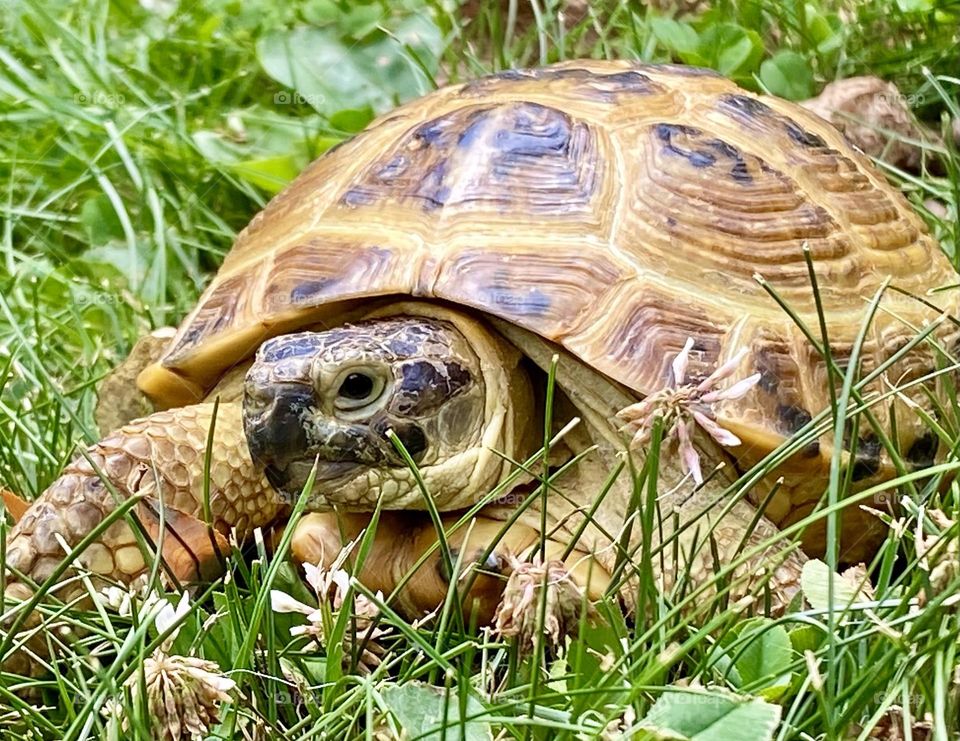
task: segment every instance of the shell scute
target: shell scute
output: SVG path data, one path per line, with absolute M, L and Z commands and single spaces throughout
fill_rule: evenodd
M 588 356 L 603 348 L 603 372 L 620 382 L 653 390 L 663 387 L 670 378 L 670 361 L 682 348 L 689 336 L 697 340 L 690 361 L 690 378 L 705 377 L 720 356 L 721 344 L 728 320 L 722 313 L 710 317 L 703 306 L 669 290 L 666 286 L 646 285 L 642 291 L 628 280 L 612 288 L 582 317 L 579 326 L 561 341 L 575 356 Z
M 364 295 L 373 287 L 384 292 L 406 289 L 408 283 L 398 265 L 400 259 L 411 260 L 411 255 L 401 258 L 397 250 L 376 244 L 359 244 L 319 238 L 294 246 L 278 257 L 267 274 L 260 304 L 266 308 L 265 317 L 272 317 L 286 312 L 318 306 L 332 300 L 340 300 Z
M 663 94 L 665 87 L 637 69 L 628 69 L 620 71 L 606 70 L 602 73 L 580 66 L 563 66 L 520 71 L 510 70 L 466 83 L 461 89 L 461 93 L 466 96 L 486 94 L 491 88 L 535 82 L 547 87 L 553 82 L 568 94 L 606 104 L 616 103 L 621 95 L 646 95 Z
M 339 202 L 348 206 L 373 206 L 384 202 L 431 211 L 443 208 L 446 215 L 463 209 L 526 213 L 572 217 L 590 207 L 590 200 L 601 178 L 595 134 L 589 128 L 561 111 L 534 103 L 521 102 L 460 108 L 416 126 L 389 151 L 373 160 L 346 189 Z
M 602 246 L 563 245 L 547 250 L 537 243 L 517 246 L 502 252 L 493 252 L 484 246 L 466 247 L 448 258 L 433 287 L 433 294 L 438 297 L 489 311 L 552 339 L 564 335 L 576 325 L 590 304 L 610 286 L 626 278 L 631 272 L 611 258 Z

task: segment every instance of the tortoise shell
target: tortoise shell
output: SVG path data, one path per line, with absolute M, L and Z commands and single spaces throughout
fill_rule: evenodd
M 716 408 L 720 419 L 760 453 L 771 449 L 830 403 L 825 366 L 797 325 L 758 283 L 758 274 L 818 337 L 819 324 L 804 248 L 812 260 L 834 357 L 842 364 L 862 326 L 870 299 L 887 279 L 900 290 L 888 290 L 865 339 L 863 363 L 869 372 L 942 311 L 911 296 L 956 279 L 954 271 L 906 200 L 827 122 L 792 103 L 747 92 L 707 69 L 623 62 L 573 61 L 534 70 L 510 71 L 438 90 L 382 116 L 360 134 L 319 158 L 267 206 L 240 235 L 217 276 L 182 325 L 161 361 L 140 374 L 139 386 L 163 408 L 199 401 L 227 369 L 249 357 L 267 337 L 326 321 L 357 300 L 398 295 L 442 300 L 500 317 L 558 344 L 599 372 L 642 394 L 654 393 L 670 379 L 670 362 L 689 336 L 695 340 L 689 375 L 704 375 L 744 346 L 743 375 L 759 370 L 762 380 L 746 398 Z M 930 370 L 931 356 L 913 353 L 889 369 L 888 377 L 899 381 Z M 915 444 L 920 428 L 913 412 L 897 419 L 900 444 Z

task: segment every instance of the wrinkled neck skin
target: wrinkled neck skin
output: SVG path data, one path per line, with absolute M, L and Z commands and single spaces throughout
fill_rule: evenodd
M 594 555 L 600 564 L 610 570 L 616 562 L 618 545 L 627 527 L 630 535 L 625 541 L 628 548 L 637 549 L 643 536 L 640 516 L 647 492 L 634 496 L 634 473 L 643 468 L 645 456 L 642 450 L 627 452 L 627 438 L 620 433 L 616 412 L 639 399 L 634 392 L 601 376 L 569 354 L 561 352 L 556 377 L 558 386 L 553 414 L 555 433 L 576 416 L 581 421 L 566 433 L 551 459 L 555 470 L 558 463 L 588 451 L 578 462 L 555 480 L 555 489 L 550 493 L 546 516 L 549 537 L 562 541 L 579 534 L 577 549 Z M 653 547 L 675 528 L 674 512 L 686 520 L 700 516 L 730 482 L 735 467 L 727 465 L 702 488 L 695 492 L 693 482 L 685 479 L 675 455 L 660 460 L 657 494 L 658 514 L 654 519 Z M 524 351 L 531 361 L 546 372 L 556 349 L 542 338 L 494 319 L 495 328 Z M 695 441 L 705 470 L 710 470 L 727 458 L 712 442 L 696 434 Z M 535 528 L 542 517 L 538 500 L 520 520 Z M 606 493 L 589 522 L 584 525 L 585 513 L 591 509 L 606 487 Z M 611 485 L 610 476 L 622 463 L 624 467 Z M 663 574 L 667 582 L 671 574 Z

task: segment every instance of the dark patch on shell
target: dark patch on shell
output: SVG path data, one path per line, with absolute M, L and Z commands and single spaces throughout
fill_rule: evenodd
M 393 158 L 379 169 L 376 174 L 378 178 L 384 181 L 390 181 L 405 173 L 410 162 L 408 157 L 402 154 L 396 154 Z
M 471 94 L 486 89 L 492 85 L 500 83 L 508 83 L 532 79 L 533 78 L 529 71 L 510 69 L 475 79 L 463 85 L 461 92 L 465 94 Z
M 213 288 L 209 294 L 203 297 L 184 335 L 167 352 L 167 358 L 173 358 L 197 344 L 205 337 L 213 335 L 232 324 L 246 297 L 247 276 L 235 276 L 224 280 Z
M 771 108 L 761 101 L 753 97 L 741 94 L 727 94 L 720 97 L 719 102 L 719 106 L 738 115 L 738 117 L 759 118 L 769 118 L 778 115 Z
M 528 318 L 542 317 L 548 313 L 551 307 L 550 297 L 536 286 L 529 286 L 520 285 L 504 271 L 496 271 L 490 284 L 482 287 L 483 304 L 501 308 L 507 315 Z
M 571 121 L 567 115 L 559 111 L 535 104 L 524 104 L 516 109 L 512 124 L 499 129 L 494 136 L 494 147 L 508 158 L 523 156 L 539 157 L 564 152 L 569 145 L 571 136 Z
M 659 92 L 662 88 L 651 80 L 649 77 L 635 70 L 631 70 L 603 76 L 600 78 L 603 83 L 616 85 L 617 89 L 639 94 L 648 94 Z
M 442 161 L 437 163 L 428 170 L 423 178 L 421 188 L 425 201 L 424 205 L 427 210 L 438 208 L 446 204 L 450 196 L 450 188 L 443 183 L 447 172 L 447 161 Z
M 659 123 L 654 128 L 655 135 L 664 146 L 664 150 L 670 154 L 682 157 L 691 165 L 698 169 L 710 168 L 722 161 L 729 163 L 729 172 L 733 180 L 743 185 L 754 182 L 741 151 L 736 147 L 718 138 L 703 138 L 703 132 L 698 128 L 677 124 Z
M 652 81 L 648 76 L 637 70 L 629 70 L 608 74 L 600 74 L 579 68 L 557 70 L 553 69 L 540 70 L 537 75 L 538 79 L 549 80 L 570 80 L 581 83 L 581 88 L 588 97 L 610 103 L 615 102 L 620 94 L 647 95 L 663 92 L 663 86 Z
M 675 143 L 674 139 L 678 134 L 693 138 L 701 136 L 702 131 L 693 127 L 677 124 L 660 123 L 655 126 L 654 130 L 657 137 L 664 145 L 665 151 L 683 157 L 693 166 L 698 168 L 707 167 L 715 163 L 716 157 L 709 153 L 701 150 L 687 149 Z
M 738 120 L 745 123 L 758 122 L 762 123 L 771 122 L 779 124 L 791 141 L 804 147 L 814 149 L 827 148 L 827 143 L 818 135 L 805 129 L 794 121 L 776 111 L 761 101 L 745 94 L 727 94 L 720 97 L 718 107 Z
M 569 214 L 585 208 L 599 182 L 595 132 L 560 110 L 531 102 L 506 102 L 502 104 L 462 107 L 416 126 L 392 151 L 370 164 L 342 194 L 339 201 L 346 206 L 373 205 L 385 199 L 416 202 L 425 212 L 448 206 L 486 207 L 501 212 L 514 211 Z
M 548 68 L 517 70 L 509 70 L 480 78 L 465 84 L 461 90 L 463 94 L 470 95 L 484 92 L 492 86 L 535 80 L 542 81 L 564 81 L 574 83 L 574 89 L 567 92 L 582 92 L 586 97 L 613 104 L 619 94 L 647 95 L 664 92 L 664 87 L 650 79 L 644 72 L 648 66 L 643 66 L 636 69 L 626 70 L 605 74 L 582 68 Z M 673 72 L 655 64 L 650 69 Z M 685 69 L 677 66 L 676 70 Z
M 695 66 L 681 65 L 669 63 L 654 63 L 656 64 L 643 65 L 645 69 L 673 74 L 685 77 L 707 77 L 723 79 L 722 75 L 712 69 Z
M 367 205 L 373 203 L 374 199 L 371 194 L 360 189 L 350 189 L 343 194 L 341 201 L 342 204 L 353 207 Z
M 549 250 L 535 244 L 499 254 L 484 247 L 465 248 L 449 259 L 434 286 L 434 295 L 455 302 L 470 305 L 532 329 L 550 337 L 567 327 L 572 318 L 581 316 L 598 297 L 622 280 L 624 272 L 603 251 L 571 245 L 554 245 Z M 565 280 L 557 280 L 558 275 L 566 276 Z
M 795 123 L 788 120 L 784 124 L 788 135 L 794 142 L 808 148 L 826 148 L 827 144 L 823 138 L 816 134 L 808 131 Z
M 364 246 L 349 243 L 339 244 L 315 238 L 280 253 L 266 281 L 262 306 L 269 315 L 325 304 L 328 298 L 354 294 L 363 291 L 375 292 L 375 281 L 389 276 L 390 266 L 398 259 L 395 252 L 376 245 Z
M 332 276 L 313 280 L 306 280 L 296 286 L 290 291 L 289 298 L 291 303 L 297 305 L 310 303 L 310 300 L 315 297 L 329 292 L 332 287 L 338 282 L 338 278 Z
M 448 120 L 441 118 L 424 123 L 414 130 L 413 137 L 417 141 L 427 145 L 433 145 L 442 140 L 448 127 Z

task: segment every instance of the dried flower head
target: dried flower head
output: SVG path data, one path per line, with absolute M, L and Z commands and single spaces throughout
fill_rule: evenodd
M 742 348 L 700 383 L 686 382 L 690 351 L 694 344 L 693 338 L 688 338 L 683 348 L 672 361 L 672 379 L 668 385 L 639 402 L 622 409 L 617 416 L 627 423 L 620 429 L 633 435 L 630 445 L 634 448 L 649 442 L 654 423 L 658 418 L 663 421 L 665 443 L 676 437 L 683 471 L 692 475 L 697 484 L 703 481 L 699 456 L 692 442 L 693 426 L 698 423 L 718 444 L 725 446 L 741 445 L 741 439 L 718 423 L 712 409 L 712 405 L 720 401 L 741 399 L 760 381 L 760 374 L 756 373 L 735 383 L 724 389 L 718 389 L 719 383 L 733 375 L 748 351 Z
M 126 722 L 126 710 L 123 703 L 115 698 L 107 698 L 104 702 L 100 710 L 101 716 L 110 724 L 122 729 L 126 730 L 128 725 Z
M 235 682 L 221 673 L 216 663 L 195 657 L 171 655 L 159 649 L 143 662 L 144 686 L 155 738 L 171 741 L 205 738 L 211 726 L 219 721 L 219 703 L 232 701 L 231 693 L 236 690 Z M 126 681 L 138 693 L 140 676 L 135 674 Z
M 165 598 L 159 598 L 153 593 L 147 596 L 147 605 L 140 609 L 153 623 L 159 634 L 171 629 L 171 633 L 143 664 L 143 685 L 139 673 L 134 674 L 125 682 L 137 697 L 143 688 L 153 726 L 153 737 L 167 741 L 204 738 L 212 725 L 219 721 L 218 703 L 232 701 L 231 693 L 236 690 L 235 682 L 223 674 L 216 663 L 196 657 L 171 654 L 170 648 L 179 630 L 179 624 L 190 611 L 189 595 L 184 591 L 175 607 Z M 117 718 L 120 706 L 116 701 L 110 701 L 102 712 L 112 722 L 119 722 L 123 730 L 128 728 L 127 718 Z
M 603 741 L 621 741 L 633 737 L 636 733 L 634 726 L 637 721 L 636 713 L 632 706 L 628 705 L 620 717 L 614 719 L 608 722 L 606 726 L 600 731 L 599 738 Z
M 504 638 L 517 637 L 521 651 L 531 651 L 535 644 L 536 637 L 541 634 L 547 638 L 547 644 L 552 648 L 558 647 L 565 636 L 573 632 L 580 616 L 581 607 L 584 603 L 582 590 L 572 577 L 565 564 L 558 560 L 550 560 L 543 563 L 537 553 L 531 561 L 510 560 L 513 570 L 508 579 L 494 619 L 494 631 Z M 541 603 L 542 599 L 546 601 L 545 607 Z
M 846 569 L 839 576 L 853 588 L 856 601 L 873 601 L 876 597 L 874 588 L 870 580 L 868 571 L 865 564 L 861 562 Z
M 389 629 L 380 627 L 377 623 L 380 611 L 376 603 L 365 595 L 350 591 L 350 575 L 343 567 L 353 544 L 344 548 L 330 567 L 305 563 L 304 568 L 306 580 L 315 593 L 319 607 L 312 607 L 279 590 L 271 590 L 271 603 L 273 611 L 284 613 L 298 612 L 306 616 L 307 624 L 291 627 L 291 635 L 308 635 L 318 646 L 328 648 L 327 632 L 333 625 L 344 606 L 352 610 L 355 634 L 363 646 L 359 659 L 359 667 L 363 672 L 378 665 L 385 649 L 377 642 L 389 633 Z M 353 653 L 350 649 L 353 632 L 348 628 L 344 638 L 344 657 L 349 657 Z M 376 596 L 379 601 L 384 598 L 379 591 Z

